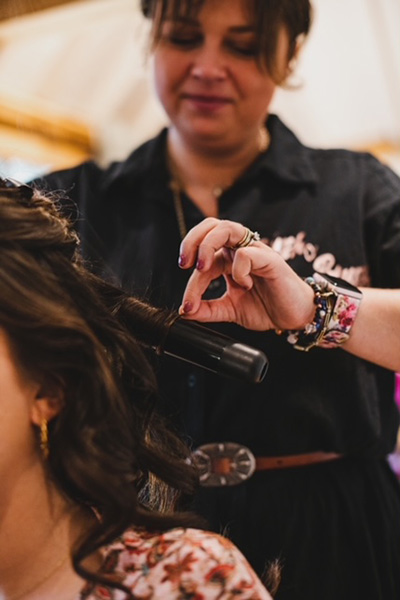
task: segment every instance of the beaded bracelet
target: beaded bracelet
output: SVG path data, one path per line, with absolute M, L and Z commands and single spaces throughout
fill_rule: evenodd
M 304 281 L 310 285 L 314 292 L 314 302 L 316 305 L 316 311 L 313 321 L 305 326 L 303 330 L 288 330 L 284 332 L 277 332 L 286 334 L 288 342 L 293 345 L 296 350 L 308 351 L 313 347 L 319 344 L 326 331 L 327 327 L 332 315 L 336 300 L 336 296 L 334 292 L 330 291 L 324 291 L 319 283 L 312 277 L 307 277 Z

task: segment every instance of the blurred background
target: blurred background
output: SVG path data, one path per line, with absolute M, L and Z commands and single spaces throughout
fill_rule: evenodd
M 75 164 L 90 157 L 103 164 L 123 158 L 140 143 L 157 132 L 167 121 L 154 95 L 151 74 L 151 59 L 147 54 L 146 42 L 148 25 L 140 15 L 138 0 L 2 0 L 0 6 L 0 173 L 22 179 L 28 179 L 42 172 Z M 294 80 L 295 90 L 278 90 L 272 107 L 306 144 L 322 147 L 342 147 L 370 150 L 400 174 L 400 0 L 313 0 L 315 13 L 313 29 L 300 58 Z
M 167 121 L 153 91 L 151 64 L 146 45 L 148 26 L 139 11 L 139 0 L 0 0 L 0 175 L 26 180 L 50 170 L 71 166 L 89 158 L 104 164 L 123 158 L 139 144 L 157 132 Z M 341 147 L 370 151 L 400 174 L 400 0 L 314 0 L 314 25 L 299 61 L 291 90 L 278 90 L 272 107 L 306 144 L 321 147 Z M 389 458 L 400 478 L 400 434 L 399 450 Z M 400 407 L 400 374 L 397 389 L 397 400 Z

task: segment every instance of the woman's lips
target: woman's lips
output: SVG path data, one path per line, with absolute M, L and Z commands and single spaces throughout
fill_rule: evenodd
M 202 111 L 215 111 L 225 107 L 226 106 L 232 104 L 232 100 L 228 97 L 216 96 L 210 96 L 194 94 L 184 94 L 183 99 L 187 101 L 195 108 Z

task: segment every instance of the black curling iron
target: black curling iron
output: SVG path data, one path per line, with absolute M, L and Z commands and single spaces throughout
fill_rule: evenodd
M 240 379 L 252 383 L 261 382 L 265 376 L 268 366 L 268 359 L 262 351 L 240 342 L 200 324 L 194 321 L 185 320 L 170 310 L 157 308 L 146 303 L 109 284 L 103 283 L 107 290 L 102 289 L 102 295 L 106 298 L 113 313 L 118 319 L 136 338 L 142 345 L 153 348 L 158 354 L 165 354 L 198 366 L 221 375 Z

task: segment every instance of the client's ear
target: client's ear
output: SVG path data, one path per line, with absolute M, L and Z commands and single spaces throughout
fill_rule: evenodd
M 64 390 L 61 382 L 54 381 L 38 384 L 31 410 L 31 417 L 32 423 L 40 427 L 44 420 L 49 422 L 60 413 L 64 405 Z

